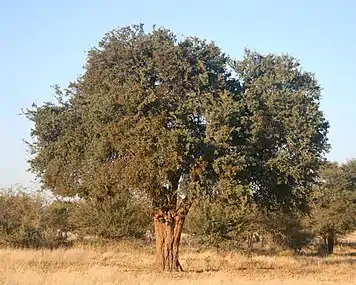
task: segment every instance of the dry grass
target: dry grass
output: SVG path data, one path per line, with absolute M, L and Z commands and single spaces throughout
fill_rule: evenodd
M 100 248 L 93 248 L 85 247 L 66 250 L 40 251 L 4 249 L 0 250 L 0 285 L 22 285 L 26 284 L 37 285 L 70 285 L 154 284 L 247 284 L 264 284 L 268 285 L 277 284 L 356 284 L 356 249 L 351 247 L 338 248 L 336 254 L 327 258 L 308 256 L 254 256 L 248 257 L 237 253 L 219 254 L 207 251 L 202 252 L 183 250 L 181 257 L 182 266 L 188 271 L 181 273 L 169 274 L 163 273 L 159 274 L 154 272 L 153 249 L 145 247 L 139 242 L 129 242 Z M 354 237 L 356 243 L 356 232 Z

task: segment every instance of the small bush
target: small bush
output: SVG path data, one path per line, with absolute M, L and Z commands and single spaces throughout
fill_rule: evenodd
M 46 214 L 46 210 L 43 199 L 38 195 L 33 195 L 17 190 L 10 190 L 6 189 L 1 191 L 0 196 L 0 239 L 2 245 L 9 246 L 31 248 L 36 248 L 44 246 L 46 245 L 45 237 L 46 225 L 45 227 L 43 218 Z
M 295 252 L 299 252 L 305 247 L 311 244 L 314 239 L 314 234 L 311 232 L 306 223 L 306 218 L 301 217 L 297 215 L 291 214 L 271 213 L 265 217 L 265 223 L 266 231 L 269 232 L 272 237 L 273 241 L 276 245 L 281 247 L 285 250 L 287 249 L 291 250 Z
M 212 201 L 206 200 L 196 204 L 191 210 L 187 218 L 185 229 L 186 231 L 199 237 L 201 244 L 210 247 L 210 246 L 218 248 L 230 249 L 238 247 L 245 240 L 245 236 L 248 231 L 250 223 L 250 214 L 251 212 L 234 205 L 226 205 L 220 201 Z
M 99 202 L 97 201 L 76 201 L 68 202 L 59 200 L 47 201 L 39 194 L 30 194 L 19 190 L 3 189 L 0 193 L 0 245 L 21 248 L 54 248 L 62 246 L 69 246 L 73 243 L 69 241 L 64 233 L 75 232 L 80 238 L 89 235 L 107 239 L 118 239 L 130 237 L 141 237 L 152 221 L 147 211 L 147 207 L 137 201 L 126 196 L 119 196 Z
M 76 207 L 71 213 L 70 217 L 71 223 L 75 225 L 76 231 L 80 236 L 90 235 L 94 235 L 102 238 L 109 239 L 134 238 L 141 237 L 149 226 L 152 221 L 145 207 L 136 201 L 125 196 L 117 196 L 100 202 L 95 200 L 89 201 L 80 201 L 76 203 Z
M 71 244 L 65 238 L 57 233 L 70 230 L 73 228 L 69 225 L 68 214 L 68 209 L 71 203 L 56 201 L 50 203 L 43 198 L 39 193 L 27 193 L 19 189 L 2 189 L 0 192 L 0 245 L 21 248 L 56 248 L 62 246 L 67 246 Z

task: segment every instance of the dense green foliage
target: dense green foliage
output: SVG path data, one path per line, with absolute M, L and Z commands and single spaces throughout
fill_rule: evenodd
M 107 33 L 97 46 L 89 51 L 83 74 L 64 89 L 55 86 L 56 101 L 27 109 L 24 113 L 33 124 L 31 132 L 32 141 L 28 143 L 32 156 L 29 162 L 32 170 L 40 179 L 44 188 L 59 196 L 80 198 L 77 202 L 53 204 L 47 209 L 52 211 L 46 222 L 62 229 L 114 239 L 139 236 L 149 227 L 151 214 L 167 220 L 178 217 L 177 224 L 182 225 L 189 210 L 187 228 L 189 232 L 203 237 L 203 242 L 217 246 L 226 240 L 242 242 L 252 233 L 258 231 L 270 236 L 276 244 L 298 251 L 313 240 L 315 236 L 332 232 L 333 236 L 342 235 L 354 229 L 354 161 L 342 166 L 328 165 L 318 174 L 325 161 L 325 154 L 329 149 L 327 134 L 329 125 L 320 109 L 321 90 L 313 74 L 303 71 L 298 61 L 289 55 L 261 54 L 247 50 L 240 61 L 223 53 L 217 44 L 193 37 L 179 39 L 175 34 L 164 28 L 155 28 L 147 34 L 141 25 L 116 29 Z
M 132 26 L 111 31 L 89 52 L 84 74 L 63 91 L 57 88 L 58 102 L 45 104 L 26 111 L 26 115 L 34 124 L 31 134 L 34 140 L 30 144 L 33 156 L 30 161 L 32 171 L 40 177 L 44 187 L 56 194 L 102 200 L 126 191 L 139 196 L 148 196 L 154 208 L 164 211 L 173 210 L 183 206 L 187 208 L 200 197 L 219 196 L 233 204 L 247 197 L 263 209 L 305 209 L 309 191 L 314 182 L 315 174 L 322 162 L 324 153 L 328 148 L 326 136 L 328 125 L 319 109 L 320 89 L 312 74 L 301 70 L 298 62 L 290 56 L 264 55 L 246 51 L 244 58 L 240 61 L 229 58 L 216 45 L 197 38 L 185 38 L 179 41 L 173 33 L 165 29 L 155 29 L 150 33 L 145 33 L 142 26 Z M 179 202 L 180 197 L 184 197 L 185 205 Z

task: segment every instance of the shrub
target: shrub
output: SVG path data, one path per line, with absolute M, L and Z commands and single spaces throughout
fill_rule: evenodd
M 186 231 L 197 236 L 201 244 L 220 248 L 225 247 L 229 249 L 239 246 L 245 239 L 250 228 L 251 222 L 251 211 L 239 205 L 228 205 L 218 200 L 206 200 L 198 203 L 192 208 L 187 218 L 186 225 Z
M 299 252 L 305 247 L 312 243 L 314 236 L 307 223 L 308 219 L 306 216 L 302 216 L 291 213 L 287 214 L 287 213 L 280 214 L 282 213 L 274 212 L 276 213 L 270 213 L 264 217 L 264 226 L 266 230 L 271 236 L 274 243 L 278 246 L 285 250 L 289 249 L 295 252 Z
M 71 223 L 75 225 L 76 231 L 80 236 L 93 235 L 104 238 L 109 239 L 133 238 L 142 236 L 151 223 L 151 219 L 145 207 L 133 199 L 126 196 L 115 196 L 117 197 L 108 198 L 102 201 L 92 200 L 84 200 L 76 202 L 76 206 L 70 216 Z
M 0 194 L 0 239 L 2 245 L 18 247 L 35 248 L 42 247 L 46 245 L 45 236 L 46 227 L 43 222 L 43 217 L 45 216 L 46 210 L 43 199 L 39 195 L 26 193 L 20 190 L 3 189 Z

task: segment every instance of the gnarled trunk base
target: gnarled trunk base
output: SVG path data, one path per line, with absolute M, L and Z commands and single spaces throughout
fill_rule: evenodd
M 156 239 L 156 263 L 159 269 L 163 271 L 183 271 L 179 261 L 179 248 L 181 235 L 184 222 L 185 218 L 185 215 L 175 214 L 171 212 L 165 213 L 160 212 L 154 216 L 154 223 Z
M 335 240 L 334 234 L 332 233 L 328 233 L 327 240 L 327 250 L 328 254 L 333 254 L 334 250 Z
M 333 231 L 330 231 L 323 235 L 324 243 L 323 247 L 324 245 L 325 254 L 333 254 L 335 245 L 335 241 L 336 241 L 335 235 Z

